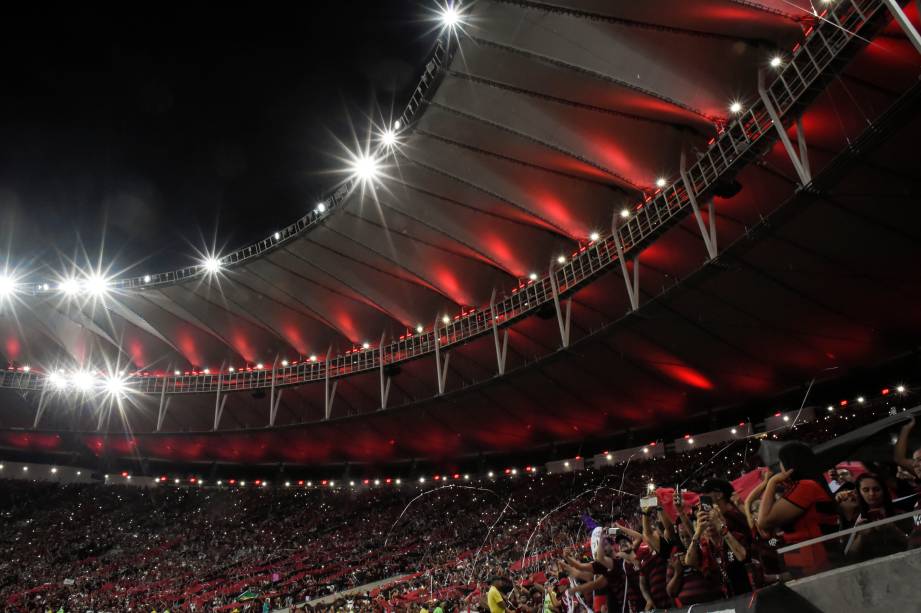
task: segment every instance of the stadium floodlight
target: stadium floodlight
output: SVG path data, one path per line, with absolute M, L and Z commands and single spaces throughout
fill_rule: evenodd
M 532 271 L 529 275 L 529 278 L 531 281 L 535 281 L 539 278 L 538 277 L 537 273 L 533 272 Z
M 370 182 L 377 178 L 380 172 L 379 161 L 370 155 L 362 154 L 352 160 L 351 168 L 353 176 L 365 182 Z
M 122 373 L 113 373 L 106 376 L 102 381 L 102 386 L 108 396 L 113 396 L 116 398 L 121 398 L 128 389 L 128 380 Z
M 275 232 L 273 236 L 275 240 L 280 240 L 281 236 L 281 233 L 279 232 Z
M 315 355 L 311 355 L 310 354 L 309 359 L 312 362 L 316 362 L 317 360 L 317 356 Z
M 48 376 L 48 382 L 54 389 L 58 390 L 62 390 L 66 388 L 68 384 L 66 377 L 59 371 L 52 371 Z
M 316 209 L 317 212 L 321 213 L 325 212 L 327 207 L 326 207 L 325 203 L 321 202 L 317 204 Z
M 212 274 L 217 274 L 222 268 L 222 264 L 220 259 L 216 257 L 212 256 L 208 256 L 202 263 L 202 265 L 205 269 L 207 273 Z
M 599 233 L 597 232 L 592 232 L 589 237 L 592 242 L 598 241 L 600 237 Z
M 423 328 L 422 324 L 417 324 L 416 328 L 416 332 L 420 334 L 424 331 L 424 326 Z
M 667 181 L 664 177 L 661 177 L 657 178 L 655 183 L 658 188 L 663 188 L 667 185 Z
M 442 323 L 446 325 L 450 323 L 451 320 L 449 316 L 448 315 L 444 315 L 442 318 Z
M 777 68 L 781 66 L 782 62 L 782 58 L 779 56 L 775 56 L 771 58 L 770 62 L 770 66 L 774 68 Z
M 899 393 L 904 393 L 906 389 L 904 385 L 899 385 L 896 387 L 896 391 Z
M 730 112 L 734 114 L 738 114 L 742 111 L 743 107 L 740 101 L 733 101 L 729 107 Z
M 370 344 L 367 342 L 363 342 L 362 344 L 362 348 L 366 350 L 370 348 Z
M 397 137 L 396 132 L 392 129 L 387 129 L 382 132 L 380 136 L 380 141 L 385 147 L 390 148 L 394 147 L 397 143 Z
M 57 288 L 67 296 L 75 296 L 80 290 L 80 282 L 75 278 L 71 277 L 63 280 L 58 284 Z
M 557 263 L 563 265 L 561 264 L 565 264 L 566 261 L 566 257 L 563 255 L 559 255 L 557 258 Z
M 448 2 L 441 10 L 439 16 L 443 28 L 453 30 L 462 24 L 462 15 L 453 2 Z
M 281 364 L 283 367 L 287 367 L 289 365 L 289 361 L 287 359 L 283 359 L 281 362 Z
M 108 293 L 110 286 L 110 280 L 98 273 L 94 273 L 85 277 L 83 284 L 86 291 L 92 296 L 101 297 Z
M 0 298 L 4 298 L 13 295 L 17 290 L 18 285 L 16 279 L 7 274 L 0 274 Z
M 627 208 L 625 208 L 621 210 L 620 214 L 621 218 L 625 219 L 630 217 L 630 210 Z
M 93 388 L 95 381 L 93 374 L 88 371 L 77 371 L 71 374 L 71 383 L 75 389 L 81 392 L 88 392 Z
M 151 281 L 151 276 L 149 275 L 144 275 L 143 280 L 144 283 L 150 283 Z

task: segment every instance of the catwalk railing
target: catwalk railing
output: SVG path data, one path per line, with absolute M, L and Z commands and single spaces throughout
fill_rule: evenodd
M 268 237 L 250 245 L 243 247 L 225 255 L 216 254 L 223 268 L 233 267 L 278 248 L 289 241 L 314 227 L 344 203 L 354 189 L 358 179 L 350 178 L 319 199 L 317 204 L 322 203 L 323 211 L 316 207 L 294 222 L 278 230 Z M 443 37 L 438 39 L 434 52 L 408 103 L 397 120 L 405 128 L 415 119 L 419 110 L 450 56 L 447 40 Z M 110 280 L 109 288 L 115 291 L 141 291 L 174 284 L 208 274 L 208 268 L 202 263 L 172 271 L 147 274 L 135 277 Z M 35 295 L 52 294 L 60 291 L 57 282 L 22 283 L 17 289 L 18 293 Z
M 698 159 L 686 171 L 687 183 L 680 179 L 637 207 L 615 229 L 617 240 L 613 233 L 581 248 L 565 263 L 551 268 L 548 275 L 519 287 L 495 302 L 494 307 L 477 308 L 456 317 L 447 324 L 437 324 L 433 331 L 407 335 L 380 347 L 350 351 L 325 361 L 304 362 L 283 367 L 260 369 L 249 368 L 234 372 L 169 376 L 140 376 L 129 379 L 128 384 L 136 392 L 154 394 L 176 394 L 237 391 L 298 385 L 378 370 L 381 366 L 411 360 L 441 350 L 445 350 L 491 332 L 494 324 L 501 327 L 534 313 L 554 300 L 554 281 L 561 296 L 572 293 L 618 263 L 616 242 L 621 240 L 624 257 L 635 254 L 691 212 L 690 188 L 698 199 L 710 192 L 717 181 L 732 174 L 766 148 L 778 135 L 764 103 L 759 99 L 725 127 Z M 777 70 L 776 77 L 766 88 L 767 95 L 781 119 L 792 120 L 821 91 L 818 85 L 835 74 L 852 42 L 866 40 L 865 27 L 886 9 L 880 0 L 842 0 L 832 5 L 793 53 L 789 61 Z M 3 371 L 0 375 L 0 387 L 39 391 L 46 383 L 46 378 L 37 372 Z M 440 66 L 446 56 L 437 54 L 430 67 Z

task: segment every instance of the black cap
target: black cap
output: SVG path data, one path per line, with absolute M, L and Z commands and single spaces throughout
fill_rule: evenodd
M 700 492 L 703 493 L 721 492 L 728 500 L 734 492 L 734 488 L 730 482 L 720 479 L 710 479 L 702 485 Z

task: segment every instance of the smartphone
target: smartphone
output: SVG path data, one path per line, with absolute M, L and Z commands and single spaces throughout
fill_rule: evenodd
M 700 504 L 701 510 L 708 512 L 712 510 L 713 506 L 712 498 L 707 495 L 701 495 L 700 498 Z
M 645 511 L 652 508 L 656 507 L 658 504 L 658 499 L 655 495 L 641 498 L 640 503 L 640 507 L 642 511 Z

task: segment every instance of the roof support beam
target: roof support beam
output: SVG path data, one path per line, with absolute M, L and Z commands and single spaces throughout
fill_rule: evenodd
M 379 370 L 380 380 L 381 410 L 386 409 L 388 402 L 391 385 L 391 378 L 386 376 L 385 372 L 384 347 L 386 333 L 382 333 L 379 346 Z
M 796 126 L 798 141 L 800 148 L 799 155 L 795 150 L 788 136 L 774 104 L 765 86 L 765 70 L 761 69 L 758 73 L 758 87 L 759 95 L 769 115 L 781 141 L 789 157 L 800 180 L 802 186 L 808 185 L 812 180 L 808 165 L 808 158 L 806 154 L 805 140 L 801 120 L 797 120 Z
M 496 314 L 495 303 L 496 290 L 494 288 L 490 300 L 490 310 L 497 362 L 498 373 L 500 376 L 505 374 L 505 370 L 509 333 L 507 329 L 503 329 L 501 344 Z
M 36 414 L 34 419 L 32 428 L 37 429 L 41 418 L 45 411 L 47 403 L 46 400 L 46 392 L 44 388 L 39 397 L 38 405 Z
M 882 0 L 892 14 L 894 18 L 918 53 L 921 54 L 921 36 L 905 14 L 897 0 Z M 918 7 L 919 14 L 921 14 L 921 1 Z
M 633 258 L 633 271 L 631 275 L 624 256 L 624 249 L 617 223 L 618 215 L 615 213 L 612 220 L 612 236 L 623 276 L 632 311 L 638 310 L 639 306 L 639 283 L 638 279 L 640 267 L 639 255 Z
M 556 279 L 553 263 L 549 265 L 549 276 L 558 325 L 561 336 L 561 343 L 563 348 L 568 347 L 570 342 L 571 316 L 571 310 L 572 302 L 571 298 L 565 300 L 565 309 L 562 308 L 558 283 Z
M 217 388 L 215 400 L 215 408 L 213 430 L 217 431 L 225 406 L 227 398 L 227 394 L 222 397 L 221 392 L 222 374 L 218 373 Z
M 278 359 L 276 355 L 271 372 L 270 393 L 270 398 L 269 427 L 273 427 L 275 423 L 279 406 L 280 406 L 281 398 L 283 390 L 278 390 L 276 396 L 276 378 Z
M 98 406 L 99 415 L 98 417 L 96 430 L 101 431 L 104 424 L 107 416 L 111 414 L 111 405 L 105 404 Z
M 324 365 L 325 369 L 324 400 L 325 419 L 329 420 L 331 417 L 338 381 L 330 381 L 330 369 L 331 347 L 330 345 L 326 355 L 326 360 Z
M 166 380 L 164 377 L 163 382 L 163 386 L 161 390 L 158 412 L 156 431 L 161 431 L 167 412 L 171 397 L 166 396 Z
M 442 361 L 440 342 L 440 335 L 438 331 L 438 318 L 436 313 L 435 323 L 433 327 L 436 364 L 436 380 L 438 388 L 438 395 L 443 395 L 445 390 L 446 380 L 450 358 L 450 353 L 446 352 Z
M 709 231 L 704 223 L 692 182 L 689 178 L 686 172 L 686 156 L 683 150 L 680 157 L 680 174 L 697 223 L 710 258 L 712 260 L 716 258 L 718 253 L 716 235 L 715 218 L 712 198 L 708 204 L 708 213 L 710 225 Z

